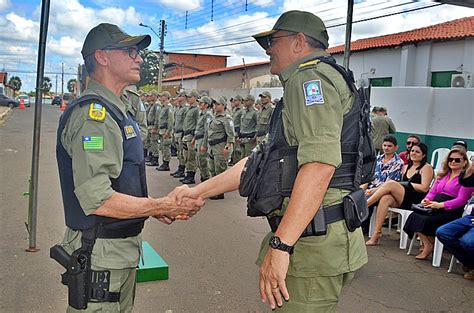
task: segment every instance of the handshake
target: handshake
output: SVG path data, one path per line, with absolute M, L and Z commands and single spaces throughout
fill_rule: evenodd
M 159 214 L 153 216 L 165 224 L 170 224 L 176 220 L 187 220 L 196 214 L 204 206 L 205 202 L 201 195 L 197 190 L 197 188 L 190 188 L 186 185 L 177 187 L 166 196 L 162 198 L 156 199 L 159 209 L 158 208 Z

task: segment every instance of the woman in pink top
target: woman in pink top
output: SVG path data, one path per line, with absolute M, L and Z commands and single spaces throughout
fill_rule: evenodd
M 416 257 L 417 259 L 426 260 L 432 252 L 434 247 L 434 237 L 437 228 L 451 221 L 461 217 L 465 205 L 471 196 L 474 189 L 461 186 L 458 181 L 460 173 L 469 166 L 469 161 L 467 157 L 466 150 L 458 146 L 456 146 L 451 149 L 443 163 L 443 167 L 439 173 L 436 181 L 425 198 L 421 203 L 425 208 L 430 208 L 434 211 L 430 214 L 414 212 L 409 216 L 403 230 L 412 238 L 416 232 L 421 239 L 423 244 L 423 250 Z

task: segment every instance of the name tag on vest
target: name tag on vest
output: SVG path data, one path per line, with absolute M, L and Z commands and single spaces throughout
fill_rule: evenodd
M 136 137 L 137 135 L 133 126 L 131 125 L 129 125 L 124 127 L 124 131 L 126 139 L 130 139 Z

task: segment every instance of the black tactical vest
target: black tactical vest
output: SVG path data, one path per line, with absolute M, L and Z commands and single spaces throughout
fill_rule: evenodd
M 143 146 L 138 125 L 132 115 L 128 111 L 126 116 L 112 104 L 103 98 L 94 95 L 81 97 L 77 101 L 70 105 L 60 118 L 57 134 L 56 154 L 60 179 L 65 214 L 66 224 L 69 228 L 76 230 L 82 230 L 87 229 L 97 224 L 103 224 L 110 233 L 118 233 L 111 236 L 114 237 L 120 237 L 121 232 L 127 233 L 126 229 L 135 229 L 142 230 L 146 218 L 124 219 L 117 219 L 92 215 L 86 216 L 74 192 L 75 187 L 73 179 L 72 160 L 63 146 L 61 142 L 61 135 L 67 122 L 70 117 L 73 110 L 77 105 L 81 106 L 88 105 L 92 102 L 99 103 L 105 107 L 107 112 L 116 122 L 121 130 L 123 139 L 123 163 L 122 170 L 118 178 L 110 179 L 113 190 L 125 194 L 138 197 L 148 197 L 147 190 L 145 166 L 143 151 Z M 125 133 L 125 126 L 132 126 L 135 131 L 136 136 L 130 138 L 130 133 L 127 137 Z

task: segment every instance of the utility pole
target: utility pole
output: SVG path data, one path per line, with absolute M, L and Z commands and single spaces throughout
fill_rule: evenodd
M 62 62 L 61 80 L 61 94 L 64 95 L 64 63 Z
M 343 65 L 346 70 L 349 70 L 349 62 L 351 51 L 351 37 L 352 31 L 353 11 L 354 1 L 352 0 L 348 0 L 347 20 L 346 23 L 345 43 L 344 54 Z
M 158 91 L 161 92 L 162 90 L 162 84 L 164 65 L 163 67 L 164 55 L 164 40 L 166 28 L 166 24 L 165 20 L 161 20 L 160 23 L 160 47 L 159 66 L 158 86 Z
M 58 74 L 56 74 L 55 77 L 55 93 L 57 96 L 58 92 Z

